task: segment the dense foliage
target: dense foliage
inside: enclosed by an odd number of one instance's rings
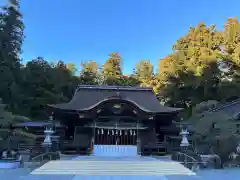
[[[100,68],[94,59],[81,64],[81,69],[78,73],[78,67],[72,63],[64,63],[62,60],[57,63],[53,63],[41,57],[37,57],[23,65],[20,60],[21,47],[24,39],[22,15],[19,11],[19,3],[15,0],[10,0],[9,4],[0,10],[0,16],[0,96],[11,112],[33,118],[42,118],[46,116],[43,106],[47,104],[69,101],[77,84],[115,85],[152,87],[161,101],[171,106],[192,109],[195,105],[207,100],[226,101],[238,98],[240,85],[240,28],[238,20],[234,18],[228,19],[225,24],[223,31],[219,31],[213,26],[208,26],[202,22],[195,27],[190,27],[188,32],[184,36],[180,37],[172,47],[173,51],[166,57],[159,60],[157,73],[153,71],[153,66],[149,60],[142,60],[137,63],[132,74],[128,75],[124,74],[122,67],[123,60],[120,53],[114,52],[110,53],[109,57]],[[191,116],[192,110],[190,112],[187,116]]]

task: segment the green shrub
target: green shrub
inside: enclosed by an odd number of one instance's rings
[[[222,164],[227,162],[231,160],[229,157],[229,156],[232,152],[236,152],[236,148],[238,143],[238,139],[235,137],[234,136],[227,138],[219,139],[219,141],[217,145],[213,146],[213,152],[217,154],[221,158]]]

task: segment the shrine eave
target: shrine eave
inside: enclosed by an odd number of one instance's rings
[[[112,103],[114,104],[119,103],[123,103],[128,104],[144,112],[149,114],[170,113],[176,113],[182,110],[182,108],[174,108],[165,106],[160,103],[157,98],[153,92],[151,88],[132,87],[128,87],[106,86],[78,86],[78,87],[71,101],[67,103],[57,104],[51,104],[47,106],[57,110],[68,112],[85,112],[93,110],[91,109],[96,109],[102,105],[106,103]]]
[[[108,100],[104,100],[97,103],[89,107],[84,108],[80,109],[77,108],[79,107],[73,107],[73,105],[69,103],[57,104],[52,104],[46,105],[49,107],[56,110],[66,112],[72,113],[77,112],[87,112],[97,108],[103,103],[108,102],[110,102],[109,98]],[[183,109],[179,108],[175,108],[167,107],[160,105],[151,110],[152,109],[147,109],[139,105],[134,102],[129,100],[125,100],[121,99],[122,100],[118,100],[118,102],[125,102],[135,106],[136,107],[140,110],[148,114],[162,114],[177,113],[181,111]],[[117,99],[112,99],[113,101]]]

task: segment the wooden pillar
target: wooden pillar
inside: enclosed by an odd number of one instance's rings
[[[136,142],[137,144],[137,151],[138,155],[141,155],[141,140],[139,130],[139,120],[137,120],[137,134],[136,132],[137,138]]]
[[[92,141],[94,142],[92,142],[94,146],[95,142],[95,138],[96,124],[96,119],[94,117],[92,127],[93,134]]]

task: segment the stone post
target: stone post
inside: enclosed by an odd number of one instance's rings
[[[236,148],[236,151],[239,156],[240,152],[240,142],[238,142],[238,144]],[[239,138],[240,131],[239,130],[240,126],[239,122],[237,125],[236,123],[237,129],[237,134]]]
[[[237,153],[240,154],[240,142],[239,142],[236,148]]]

